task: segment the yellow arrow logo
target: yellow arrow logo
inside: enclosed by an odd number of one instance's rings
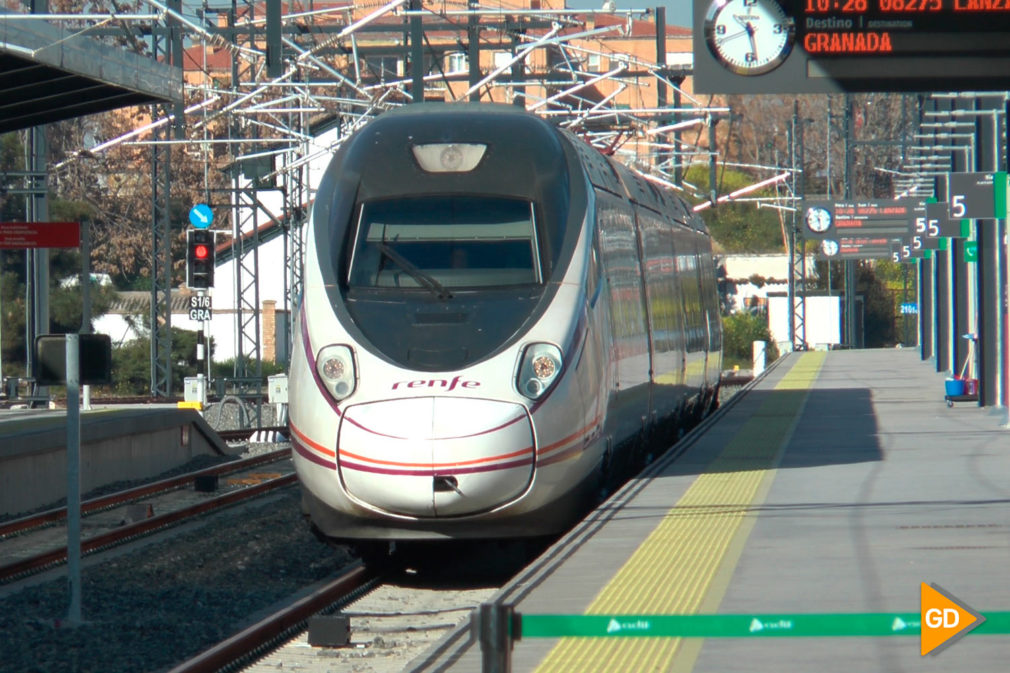
[[[936,655],[985,621],[985,617],[949,594],[936,584],[929,585],[921,583],[921,627],[920,644],[921,656],[931,654]]]

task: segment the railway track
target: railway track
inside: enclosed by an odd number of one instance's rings
[[[81,548],[84,555],[112,547],[210,512],[234,505],[295,484],[296,478],[288,465],[280,472],[263,473],[250,471],[288,459],[291,449],[283,449],[234,461],[87,500],[82,503],[82,515],[92,518],[99,514],[130,506],[144,499],[177,492],[199,484],[212,485],[216,489],[221,477],[226,477],[227,492],[213,497],[202,494],[192,502],[187,498],[142,505],[137,512],[126,512],[123,518],[112,517],[93,526],[92,530],[105,528],[81,540]],[[30,537],[66,522],[67,510],[61,507],[0,524],[0,540],[18,538],[18,545],[6,544],[4,551],[5,558],[0,566],[0,584],[4,584],[64,563],[67,557],[66,545],[50,546],[42,551],[36,549],[55,539],[53,535],[43,535],[37,540]],[[165,509],[163,513],[155,514],[155,504],[158,511]]]
[[[502,556],[499,550],[487,549],[480,559],[477,554],[486,544],[452,554],[456,562],[438,565],[437,577],[423,569],[414,574],[376,577],[356,563],[347,568],[348,552],[324,547],[303,527],[296,491],[288,489],[260,504],[215,516],[197,528],[188,528],[108,558],[85,572],[85,617],[95,627],[75,631],[44,626],[65,609],[65,585],[57,579],[0,599],[0,614],[18,615],[13,621],[0,621],[0,660],[9,659],[11,672],[35,665],[42,671],[102,670],[111,673],[140,670],[187,671],[220,670],[223,661],[229,669],[260,673],[287,669],[307,673],[350,669],[358,673],[398,673],[422,660],[421,656],[446,634],[464,632],[472,610],[495,595],[526,564],[519,560],[490,579],[466,577],[467,570],[484,567],[487,559]],[[334,609],[350,620],[350,641],[344,648],[313,647],[303,622],[317,612]],[[239,664],[231,657],[239,652],[256,652],[257,661]],[[247,629],[251,615],[270,615]],[[122,638],[139,627],[144,636]],[[164,627],[186,621],[186,630]],[[192,658],[180,664],[183,653]],[[233,462],[215,469],[233,468]],[[265,472],[262,464],[251,469]],[[317,587],[307,597],[307,587]]]
[[[297,633],[281,646],[243,669],[244,673],[272,673],[279,670],[297,670],[301,673],[323,673],[340,670],[351,670],[357,673],[400,673],[446,635],[470,620],[471,613],[496,592],[500,583],[476,586],[416,586],[400,582],[383,582],[340,608],[340,615],[349,620],[349,641],[344,647],[321,647],[311,645],[307,630]]]
[[[250,628],[172,669],[169,673],[201,673],[218,670],[240,670],[246,673],[273,673],[279,670],[296,670],[300,673],[328,673],[338,670],[352,670],[356,673],[399,673],[443,637],[469,620],[471,613],[542,553],[548,541],[541,539],[524,543],[457,542],[446,545],[422,545],[410,548],[382,573],[357,564],[345,570],[340,576]],[[336,612],[349,623],[347,642],[338,645],[321,643],[318,629],[314,639],[306,623],[313,615]],[[234,658],[225,657],[225,652],[235,652]]]
[[[227,442],[248,441],[259,432],[268,435],[274,434],[287,436],[288,428],[285,424],[282,426],[271,426],[259,428],[246,428],[231,430],[221,430],[217,431],[219,436]]]
[[[454,580],[418,581],[410,576],[378,575],[357,563],[325,585],[235,635],[171,669],[169,673],[210,673],[221,670],[240,670],[246,673],[269,673],[279,670],[296,670],[302,673],[324,673],[335,670],[353,670],[357,673],[391,673],[400,671],[447,633],[468,621],[473,610],[495,593],[505,581],[504,575],[491,581],[471,582]],[[314,616],[337,611],[350,624],[347,642],[340,646],[328,646],[312,642],[308,622]]]
[[[213,673],[225,668],[233,670],[259,652],[274,645],[294,631],[302,630],[309,618],[333,606],[347,601],[358,592],[374,585],[379,578],[359,564],[349,568],[341,575],[314,591],[309,595],[274,613],[229,638],[171,669],[169,673]]]

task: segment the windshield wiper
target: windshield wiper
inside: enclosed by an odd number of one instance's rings
[[[421,285],[433,293],[440,299],[451,299],[453,295],[440,283],[430,275],[423,271],[386,243],[381,241],[376,244],[381,253],[392,261]]]

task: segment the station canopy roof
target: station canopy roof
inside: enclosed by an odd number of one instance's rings
[[[0,9],[0,133],[7,132],[133,105],[161,102],[181,102],[183,94],[181,69],[157,61],[153,58],[104,44],[74,29],[69,29],[38,19],[16,18],[26,16]]]

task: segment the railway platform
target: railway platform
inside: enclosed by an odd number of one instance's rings
[[[208,453],[228,453],[228,447],[201,416],[194,411],[167,406],[100,407],[81,413],[81,485],[84,492],[117,481],[147,477],[182,465],[195,456]],[[66,410],[13,409],[0,411],[0,513],[14,515],[56,502],[66,496]]]
[[[785,357],[699,428],[605,503],[494,597],[495,610],[511,609],[518,615],[510,662],[511,671],[779,673],[783,671],[1004,671],[1010,640],[1006,623],[1010,604],[1010,431],[1002,427],[1005,411],[944,403],[944,380],[913,349],[793,353]],[[1001,616],[963,638],[934,657],[920,654],[920,589],[932,582],[981,613]],[[476,628],[465,625],[412,664],[413,671],[482,671],[482,655]],[[682,637],[651,630],[656,615],[708,615],[727,626],[721,637]],[[861,616],[885,619],[883,629],[850,636],[831,631]],[[798,623],[818,614],[827,628],[800,637]],[[593,637],[569,637],[577,628]]]

